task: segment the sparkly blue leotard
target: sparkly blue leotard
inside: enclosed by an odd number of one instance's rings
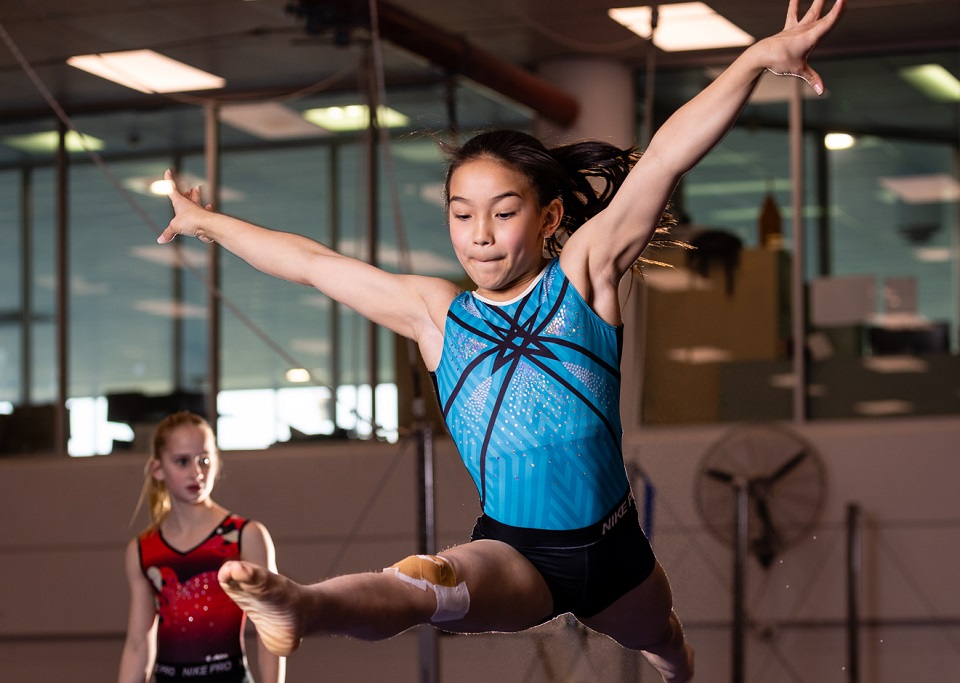
[[[592,526],[617,506],[629,488],[622,457],[619,405],[622,329],[600,320],[567,279],[555,258],[526,292],[510,302],[490,302],[468,291],[457,296],[447,313],[441,362],[433,375],[446,424],[479,491],[484,514],[503,524],[531,529],[568,530]]]

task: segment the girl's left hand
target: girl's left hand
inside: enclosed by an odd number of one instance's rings
[[[823,94],[823,81],[817,72],[809,66],[807,58],[818,43],[835,25],[845,6],[845,0],[835,0],[830,12],[820,17],[825,0],[815,0],[802,18],[798,18],[798,10],[799,0],[790,0],[784,29],[779,33],[760,42],[756,46],[764,48],[763,67],[778,76],[793,76],[803,79],[819,94]]]

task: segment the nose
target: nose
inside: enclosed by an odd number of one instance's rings
[[[481,216],[474,221],[473,232],[473,243],[478,246],[484,246],[492,243],[492,232],[487,218]]]

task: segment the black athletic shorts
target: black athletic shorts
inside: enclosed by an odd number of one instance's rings
[[[209,662],[199,662],[190,664],[157,662],[154,667],[154,674],[151,680],[155,683],[194,681],[205,683],[254,683],[243,657],[235,657]]]
[[[504,542],[512,546],[531,562],[543,577],[553,597],[553,613],[547,620],[566,612],[585,618],[595,616],[645,580],[654,570],[656,558],[640,525],[637,509],[630,491],[602,520],[588,527],[570,530],[547,530],[516,527],[500,523],[485,514],[478,518],[470,540],[492,539]]]

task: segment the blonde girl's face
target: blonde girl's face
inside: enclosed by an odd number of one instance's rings
[[[508,300],[521,293],[544,267],[543,240],[555,231],[562,216],[562,207],[558,199],[544,207],[539,206],[535,190],[523,174],[497,160],[482,158],[464,163],[450,177],[448,219],[451,241],[459,261],[477,288],[478,294],[494,300]]]
[[[151,461],[153,478],[164,482],[172,502],[177,501],[188,504],[200,504],[209,501],[219,468],[219,458],[214,437],[211,431],[200,426],[185,423],[175,428],[168,434],[159,456]]]

